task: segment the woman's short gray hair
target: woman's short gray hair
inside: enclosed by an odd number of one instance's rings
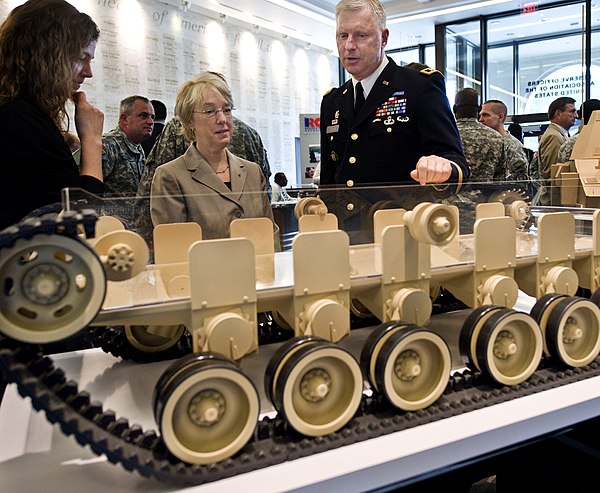
[[[190,126],[195,108],[205,102],[208,91],[211,89],[218,91],[228,104],[233,107],[233,100],[231,91],[225,79],[221,74],[214,72],[203,72],[192,79],[185,82],[179,87],[176,98],[175,109],[175,115],[181,119],[182,123],[182,134],[190,140],[194,140],[194,135]]]

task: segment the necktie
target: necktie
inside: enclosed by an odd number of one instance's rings
[[[355,105],[355,114],[358,114],[362,106],[365,101],[364,91],[361,82],[358,82],[355,87],[356,94]]]

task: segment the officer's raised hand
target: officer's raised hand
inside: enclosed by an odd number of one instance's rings
[[[451,175],[453,167],[452,163],[447,159],[434,155],[429,156],[422,156],[417,163],[416,168],[410,172],[411,178],[423,185],[427,183],[442,183],[447,181]]]

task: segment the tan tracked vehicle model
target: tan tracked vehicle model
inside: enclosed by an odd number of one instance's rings
[[[309,437],[326,437],[350,425],[367,393],[382,399],[400,414],[429,408],[442,398],[454,370],[468,368],[496,386],[517,386],[532,377],[545,357],[561,367],[585,367],[595,360],[600,351],[600,313],[595,292],[600,282],[600,244],[598,211],[592,215],[592,235],[576,235],[575,217],[569,211],[543,214],[532,224],[527,203],[513,193],[496,193],[497,200],[479,205],[472,233],[459,235],[460,209],[445,203],[422,202],[409,210],[398,208],[376,210],[367,222],[374,242],[354,245],[326,204],[318,197],[305,197],[294,206],[300,228],[289,251],[275,252],[273,245],[273,225],[269,219],[236,219],[231,225],[231,238],[203,241],[200,226],[190,223],[160,225],[153,232],[153,264],[146,241],[113,217],[74,212],[28,220],[0,234],[0,279],[4,290],[0,303],[0,328],[10,361],[20,343],[55,343],[92,325],[95,331],[118,330],[126,343],[137,351],[171,359],[183,339],[191,340],[190,352],[176,359],[156,383],[152,406],[162,441],[170,454],[187,464],[213,464],[236,456],[253,439],[262,409],[258,389],[263,387],[277,414],[294,433]],[[260,324],[265,312],[286,336],[271,354],[262,382],[252,381],[238,363],[261,350]],[[450,319],[433,311],[440,291],[451,294],[462,311],[447,328],[435,321]],[[535,300],[530,311],[514,309],[522,296]],[[358,332],[353,325],[358,314],[368,321]],[[11,363],[4,363],[6,375],[12,375]],[[579,292],[595,293],[589,298],[575,295]],[[112,423],[103,427],[110,432],[119,425]]]

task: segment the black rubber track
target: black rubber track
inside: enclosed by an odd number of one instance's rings
[[[39,346],[20,343],[0,334],[0,372],[4,381],[16,384],[20,394],[31,399],[34,408],[45,413],[49,421],[60,426],[64,434],[73,436],[83,446],[88,445],[98,455],[106,455],[109,461],[141,475],[179,484],[202,484],[359,442],[406,429],[600,375],[600,357],[586,367],[562,370],[553,368],[547,360],[541,361],[539,369],[525,382],[514,387],[495,386],[480,374],[469,370],[451,375],[445,392],[436,403],[425,409],[413,412],[400,411],[390,406],[382,396],[368,397],[364,395],[356,416],[341,430],[324,437],[308,438],[295,433],[280,418],[264,419],[257,424],[253,437],[243,449],[232,458],[207,466],[186,464],[173,457],[166,449],[162,440],[153,429],[146,431],[110,410],[106,410],[86,392],[80,392],[76,382],[66,380],[64,372],[55,366],[51,358],[42,353]],[[39,220],[31,220],[0,232],[0,248],[10,247],[18,238],[43,232],[75,235],[79,224],[92,234],[95,221],[94,213],[85,212],[60,218],[55,215],[47,216]]]

